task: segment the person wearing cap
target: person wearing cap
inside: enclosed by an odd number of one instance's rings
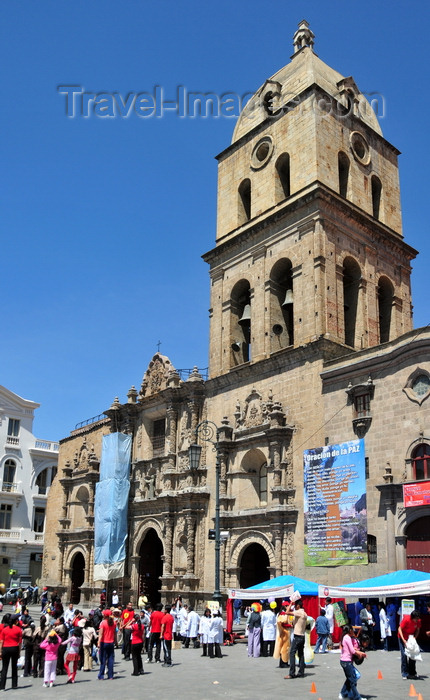
[[[22,643],[22,629],[18,624],[19,615],[13,614],[7,620],[3,619],[4,626],[0,634],[0,658],[2,661],[2,669],[0,677],[0,690],[4,690],[5,688],[9,665],[11,663],[12,688],[15,689],[18,687],[18,672],[17,665],[20,655]]]
[[[307,620],[307,615],[303,608],[303,603],[301,599],[299,599],[294,602],[294,610],[291,609],[293,604],[291,601],[286,609],[286,613],[293,616],[295,620],[293,629],[294,633],[293,641],[291,645],[289,661],[290,665],[290,675],[283,677],[286,679],[292,679],[298,677],[304,677],[304,666],[305,668],[304,657],[305,631]],[[295,660],[296,652],[299,660],[299,669],[297,675]]]
[[[112,606],[118,606],[119,602],[119,597],[116,590],[115,589],[112,593]]]
[[[103,620],[100,624],[97,643],[99,650],[100,666],[98,676],[98,680],[104,680],[106,665],[108,672],[108,679],[113,679],[114,669],[114,649],[116,642],[116,627],[113,616],[108,608],[103,611]]]
[[[47,587],[43,587],[43,590],[40,598],[41,608],[42,613],[47,604],[48,600],[48,591]]]

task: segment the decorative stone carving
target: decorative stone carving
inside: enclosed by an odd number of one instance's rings
[[[286,565],[286,574],[292,574],[294,570],[294,535],[292,531],[288,531],[285,538],[285,543]]]
[[[141,424],[140,424],[137,429],[136,436],[136,444],[138,449],[140,449],[142,445],[142,431],[143,429]]]
[[[179,446],[179,450],[188,450],[189,445],[192,443],[192,436],[191,432],[190,423],[191,417],[189,412],[185,406],[181,416],[180,423]]]
[[[150,474],[149,474],[144,478],[144,482],[146,487],[146,497],[147,499],[151,499],[155,498],[155,494],[156,474],[154,473]]]
[[[85,437],[80,448],[76,450],[74,456],[73,460],[74,464],[74,469],[76,470],[88,468],[91,462],[95,460],[98,461],[96,454],[95,455],[94,445],[91,445],[89,449]]]
[[[243,410],[239,400],[237,400],[234,415],[236,429],[251,428],[262,425],[270,421],[272,427],[285,424],[285,415],[280,402],[274,402],[271,390],[268,396],[268,400],[264,402],[260,393],[254,387],[251,392],[245,400]]]
[[[153,357],[143,378],[139,395],[139,400],[141,399],[155,394],[166,388],[167,388],[172,371],[177,372],[168,358],[157,352]]]

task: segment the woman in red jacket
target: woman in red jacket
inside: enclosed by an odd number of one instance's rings
[[[8,671],[9,663],[11,663],[12,683],[12,688],[15,689],[18,687],[18,678],[17,665],[20,655],[22,643],[22,628],[18,625],[19,615],[15,615],[6,614],[3,619],[4,626],[0,634],[0,659],[2,659],[2,669],[0,679],[0,690],[4,690]]]

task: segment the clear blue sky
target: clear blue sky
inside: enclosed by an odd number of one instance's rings
[[[429,112],[428,43],[430,10],[427,2],[362,3],[274,0],[267,4],[251,0],[205,2],[114,0],[3,0],[0,39],[2,73],[0,123],[2,274],[0,385],[42,404],[36,413],[35,432],[39,438],[56,439],[66,436],[76,423],[105,410],[117,394],[123,402],[132,383],[138,387],[160,339],[161,349],[177,368],[207,367],[209,290],[208,269],[199,256],[214,246],[216,207],[216,155],[230,143],[235,120],[226,118],[180,118],[173,111],[160,118],[66,118],[65,97],[57,92],[57,85],[78,85],[90,92],[152,93],[155,85],[163,86],[166,99],[173,99],[178,84],[196,92],[252,92],[288,61],[292,53],[292,36],[300,20],[307,18],[316,36],[315,49],[320,58],[346,76],[352,75],[363,92],[377,91],[385,97],[386,115],[381,124],[385,137],[402,151],[400,166],[405,240],[422,252],[413,265],[414,326],[427,325],[428,261]]]

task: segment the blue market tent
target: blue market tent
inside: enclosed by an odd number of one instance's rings
[[[375,577],[337,587],[327,586],[329,587],[320,586],[320,595],[367,597],[404,596],[408,595],[413,596],[430,594],[430,573],[410,569],[404,570],[396,571]]]
[[[397,585],[405,585],[413,584],[417,582],[430,581],[430,573],[411,569],[396,571],[375,577],[359,581],[358,582],[344,585],[346,588],[390,586]]]
[[[262,583],[249,587],[247,590],[251,591],[255,589],[270,589],[284,587],[291,585],[294,585],[294,590],[298,590],[303,596],[318,596],[318,584],[314,582],[290,575],[283,575],[266,581]]]

